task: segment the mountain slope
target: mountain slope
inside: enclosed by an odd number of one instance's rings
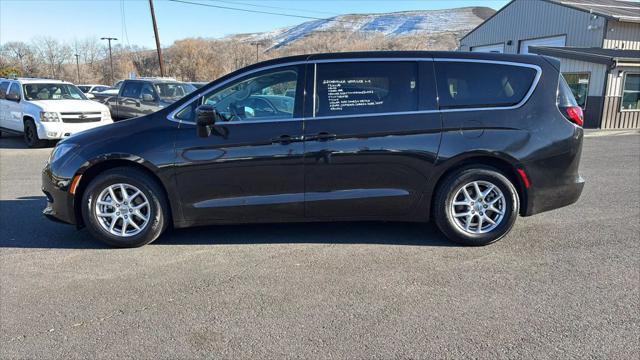
[[[398,37],[410,35],[434,35],[447,32],[463,34],[472,29],[494,13],[494,9],[483,7],[466,7],[461,8],[438,10],[412,11],[377,14],[355,14],[341,15],[326,19],[309,21],[298,25],[269,32],[248,34],[240,34],[231,36],[234,40],[247,41],[267,41],[272,49],[289,45],[301,39],[318,32],[340,32],[344,33],[357,32],[365,34],[380,34],[386,37]]]

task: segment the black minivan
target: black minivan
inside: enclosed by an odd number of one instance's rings
[[[118,247],[138,247],[157,239],[168,226],[178,228],[208,224],[319,221],[434,221],[448,238],[467,245],[484,245],[502,238],[510,231],[518,215],[528,216],[576,202],[585,184],[578,171],[583,138],[582,113],[560,73],[558,60],[541,56],[451,52],[364,52],[293,56],[259,63],[226,75],[156,113],[80,133],[56,145],[43,172],[43,189],[49,203],[43,213],[50,218],[88,228],[95,237]]]

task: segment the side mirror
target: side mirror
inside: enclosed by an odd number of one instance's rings
[[[89,93],[85,94],[85,96],[89,99],[95,99],[95,96],[93,94]]]
[[[209,137],[211,134],[211,128],[220,117],[219,113],[217,111],[213,105],[200,105],[196,110],[196,117],[197,133],[199,137]]]
[[[142,94],[142,100],[146,102],[151,102],[155,101],[155,99],[153,95],[146,93],[144,94]]]
[[[20,100],[20,95],[18,94],[12,93],[8,93],[7,95],[6,93],[5,99],[11,101],[15,102],[19,102]]]

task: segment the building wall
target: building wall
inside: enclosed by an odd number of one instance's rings
[[[589,47],[601,47],[603,43],[603,34],[606,21],[603,17],[597,16],[593,19],[593,15],[585,12],[540,0],[515,0],[496,15],[467,36],[461,40],[460,50],[470,51],[470,47],[505,42],[505,53],[518,53],[519,44],[520,40],[561,35],[566,35],[566,46]],[[507,40],[512,40],[512,45],[506,45]]]
[[[624,73],[627,72],[632,72],[636,73],[640,72],[640,68],[636,67],[618,67],[610,71],[607,82],[607,86],[605,94],[602,122],[602,128],[606,129],[619,128],[640,128],[640,111],[620,111]]]
[[[561,73],[589,73],[589,84],[588,95],[584,112],[585,128],[597,128],[601,127],[601,122],[605,97],[603,96],[607,70],[607,66],[603,64],[592,63],[573,59],[561,59]]]
[[[610,20],[608,22],[603,48],[634,50],[640,50],[640,23],[626,23]]]
[[[602,96],[603,94],[604,86],[606,78],[606,74],[607,66],[603,64],[592,63],[578,60],[568,59],[561,59],[561,73],[590,73],[589,90],[589,96]]]

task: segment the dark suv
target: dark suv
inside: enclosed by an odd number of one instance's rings
[[[140,78],[133,80],[125,80],[120,84],[118,94],[112,96],[104,97],[101,101],[109,107],[112,116],[114,120],[119,120],[148,115],[173,103],[192,92],[197,88],[188,83],[177,82],[176,80],[161,78]]]
[[[213,224],[269,222],[390,220],[423,222],[432,219],[451,240],[472,245],[484,245],[500,239],[510,231],[518,215],[527,216],[571,204],[579,198],[584,182],[578,171],[583,135],[582,114],[560,73],[558,60],[539,56],[446,52],[368,52],[297,56],[267,61],[233,72],[154,114],[74,135],[57,146],[43,172],[43,189],[49,201],[44,213],[51,218],[88,228],[94,236],[117,247],[139,246],[157,239],[169,224],[176,228]]]

